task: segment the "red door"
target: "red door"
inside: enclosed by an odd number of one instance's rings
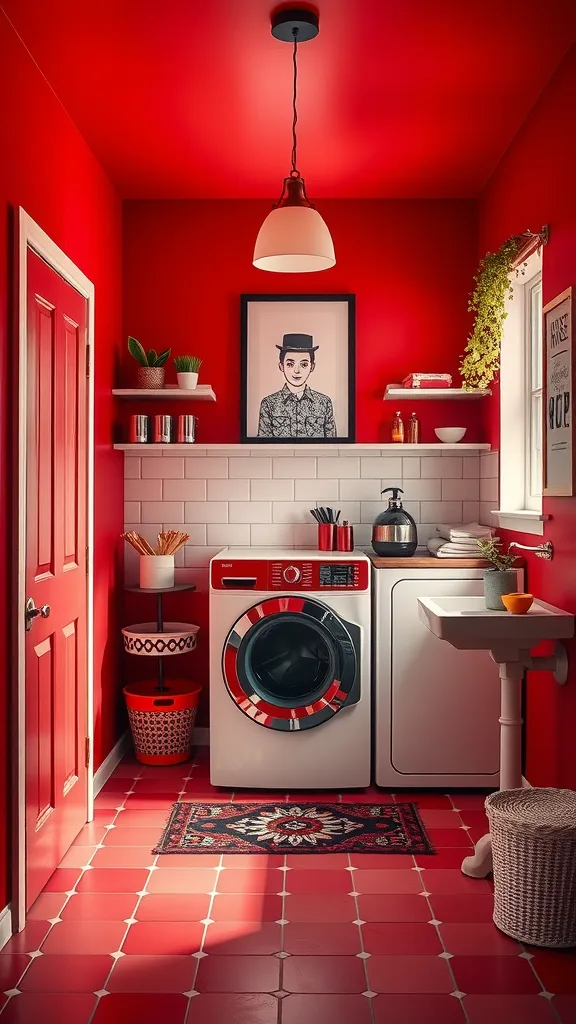
[[[86,760],[87,651],[86,646],[87,586],[87,387],[86,370],[87,304],[86,299],[29,249],[27,258],[28,278],[27,397],[26,620],[26,908],[30,907],[87,819]]]

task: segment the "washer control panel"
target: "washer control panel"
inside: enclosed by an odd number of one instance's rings
[[[336,552],[334,561],[322,560],[307,561],[303,559],[280,560],[214,559],[211,564],[211,587],[216,590],[247,591],[366,591],[369,587],[369,564],[367,560],[338,560]]]

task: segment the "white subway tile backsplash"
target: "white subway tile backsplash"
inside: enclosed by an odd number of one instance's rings
[[[275,523],[282,523],[309,522],[313,518],[310,513],[311,504],[310,501],[303,501],[283,502],[272,502],[272,521]]]
[[[250,479],[211,479],[207,481],[207,495],[208,500],[222,501],[249,501],[251,496],[250,493]]]
[[[294,500],[295,481],[291,479],[252,479],[250,482],[250,498],[253,500]]]
[[[402,458],[391,456],[381,456],[379,457],[369,457],[361,458],[360,462],[361,468],[360,475],[364,478],[380,479],[384,478],[396,480],[400,481],[402,474]]]
[[[221,545],[248,546],[250,543],[250,533],[251,527],[247,524],[228,524],[210,523],[207,527],[207,537],[208,545],[215,546]]]
[[[317,523],[311,524],[297,524],[293,525],[294,543],[295,548],[316,548],[318,534]]]
[[[420,506],[421,512],[421,521],[428,523],[449,524],[462,522],[462,501],[423,501]]]
[[[381,487],[381,483],[380,479],[342,479],[339,484],[340,490],[340,498],[346,500],[378,500],[380,495]]]
[[[222,501],[220,502],[192,502],[185,502],[185,517],[184,522],[189,523],[224,523],[228,522],[228,503]]]
[[[494,508],[494,502],[481,501],[479,505],[479,522],[482,524],[497,527],[499,524],[496,516],[492,515],[492,511]]]
[[[421,478],[461,478],[463,474],[463,460],[459,457],[453,457],[445,458],[438,456],[434,457],[421,458]]]
[[[140,502],[132,501],[124,501],[124,521],[138,523],[140,522],[140,510],[141,512]]]
[[[316,458],[303,456],[299,457],[296,456],[291,459],[285,459],[281,457],[276,457],[272,460],[273,466],[272,474],[274,478],[289,478],[293,479],[304,478],[312,478],[316,477]]]
[[[372,528],[371,524],[353,524],[353,535],[354,545],[357,547],[366,547],[372,550],[371,544]]]
[[[491,502],[493,509],[497,507],[499,493],[498,478],[482,478],[480,481],[480,500],[484,502]]]
[[[128,501],[148,501],[161,500],[162,496],[162,479],[129,479],[125,480],[124,491],[124,498]]]
[[[426,547],[428,540],[436,535],[436,524],[425,523],[427,524],[417,524],[418,545],[421,547]]]
[[[479,501],[463,501],[462,506],[462,519],[463,523],[480,522],[479,517]]]
[[[205,501],[207,496],[207,481],[204,479],[165,479],[163,482],[163,500],[174,500]]]
[[[421,459],[416,456],[402,457],[402,475],[403,479],[418,479],[421,475]]]
[[[483,453],[480,457],[480,478],[497,478],[499,469],[499,452],[491,452]]]
[[[189,539],[186,545],[195,545],[204,546],[206,543],[206,526],[204,523],[196,524],[185,523],[184,527],[180,524],[169,522],[164,522],[162,528],[164,531],[175,530],[181,530],[189,535]]]
[[[250,543],[253,546],[288,547],[294,547],[294,526],[286,524],[253,524],[250,528]]]
[[[479,496],[479,483],[478,479],[453,479],[450,478],[441,480],[442,488],[442,500],[478,500]]]
[[[125,458],[124,473],[124,479],[138,479],[141,475],[141,459],[138,457],[127,457]]]
[[[213,478],[226,478],[228,475],[228,459],[220,457],[211,457],[199,458],[195,456],[185,459],[185,477],[206,479]]]
[[[184,478],[184,457],[174,457],[167,461],[154,458],[147,458],[142,458],[141,474],[142,478],[160,478],[164,479],[171,478]]]
[[[479,456],[474,456],[462,460],[463,464],[463,476],[466,478],[471,478],[478,479],[480,475],[480,461]]]
[[[264,501],[231,501],[229,504],[229,523],[270,523],[272,520],[272,503]]]
[[[228,474],[230,478],[242,478],[246,479],[261,478],[271,478],[272,474],[272,459],[265,457],[250,457],[249,461],[242,458],[231,458],[228,460],[229,464],[229,472]]]
[[[187,545],[184,550],[184,565],[187,567],[203,567],[208,566],[211,558],[218,554],[219,550],[221,550],[221,546],[207,546]]]
[[[175,523],[179,524],[184,523],[184,501],[143,501],[141,504],[141,519],[142,523],[154,523],[168,519]]]
[[[296,479],[294,483],[295,488],[294,493],[295,500],[305,500],[313,503],[317,501],[320,505],[324,505],[338,499],[339,493],[339,480],[317,479],[306,479],[302,480]]]
[[[442,486],[444,481],[437,479],[421,479],[409,480],[404,488],[404,492],[403,499],[412,500],[438,500],[442,498]]]
[[[357,457],[320,457],[317,461],[317,474],[319,478],[329,479],[360,478],[360,459]]]

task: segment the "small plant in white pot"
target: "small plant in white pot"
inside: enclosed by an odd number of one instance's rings
[[[194,390],[197,386],[199,370],[202,364],[202,360],[198,357],[189,355],[175,357],[174,361],[177,372],[178,387],[185,390]]]
[[[503,553],[500,549],[501,542],[498,538],[488,540],[478,540],[478,546],[484,559],[490,562],[492,567],[484,571],[484,592],[486,608],[490,610],[501,611],[507,611],[501,599],[502,595],[518,592],[517,570],[513,568],[517,556],[508,553]]]
[[[153,349],[146,351],[140,342],[130,335],[128,341],[128,348],[130,353],[138,363],[137,377],[138,387],[146,389],[164,388],[165,365],[171,353],[171,349],[167,349],[159,354]]]

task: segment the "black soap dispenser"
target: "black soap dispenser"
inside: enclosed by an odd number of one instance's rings
[[[388,501],[388,508],[378,516],[374,522],[372,530],[372,546],[376,554],[381,557],[412,557],[416,549],[418,541],[416,523],[410,514],[403,508],[402,501],[397,495],[404,493],[402,489],[397,487],[390,487],[382,490],[382,494],[392,491],[392,496]]]

